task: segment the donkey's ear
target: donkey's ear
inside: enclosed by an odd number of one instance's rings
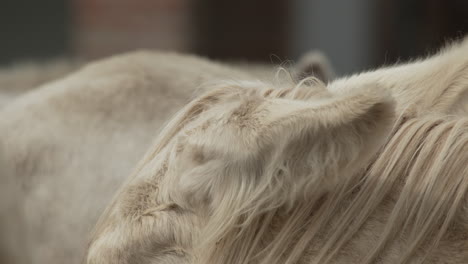
[[[326,55],[319,51],[313,50],[301,56],[294,68],[295,73],[299,79],[307,78],[308,77],[313,76],[317,78],[326,83],[332,80],[335,76],[333,68],[331,64]]]
[[[375,87],[366,87],[354,90],[342,95],[331,95],[327,97],[316,100],[306,101],[299,101],[283,99],[274,99],[267,101],[262,110],[267,110],[268,114],[264,120],[269,128],[276,129],[283,127],[287,129],[297,128],[301,131],[306,130],[320,131],[325,129],[338,129],[344,126],[357,126],[364,133],[368,132],[373,134],[373,130],[381,128],[382,126],[386,127],[394,118],[394,100],[386,90]]]
[[[302,153],[308,153],[312,156],[316,156],[323,161],[335,161],[330,166],[344,167],[352,163],[356,165],[358,161],[365,161],[381,147],[390,131],[394,118],[394,101],[385,90],[374,87],[364,87],[342,95],[332,95],[327,98],[315,101],[298,101],[275,99],[269,101],[265,106],[267,114],[264,127],[263,140],[270,140],[271,145],[283,142],[283,146],[294,145],[290,150],[303,149]]]

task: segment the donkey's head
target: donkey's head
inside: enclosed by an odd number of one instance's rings
[[[375,87],[364,87],[348,94],[336,95],[330,94],[318,80],[311,85],[299,85],[293,89],[271,89],[268,85],[260,83],[225,83],[187,105],[165,128],[131,180],[127,183],[100,221],[88,254],[88,263],[245,263],[251,260],[252,255],[268,225],[263,219],[271,212],[292,210],[297,203],[316,200],[350,175],[363,168],[384,142],[393,120],[393,102],[384,91]]]

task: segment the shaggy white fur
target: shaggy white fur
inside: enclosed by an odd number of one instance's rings
[[[37,88],[43,84],[61,78],[85,65],[85,61],[75,58],[62,58],[43,62],[29,61],[18,63],[0,68],[0,108],[27,92]],[[334,75],[331,65],[325,55],[318,51],[311,51],[302,56],[297,64],[287,66],[287,73],[291,78],[300,79],[307,76],[315,76],[323,81],[327,81],[332,79]],[[274,80],[277,72],[275,64],[266,64],[245,62],[241,63],[237,62],[233,62],[228,65],[234,69],[249,73],[257,78],[265,80]]]
[[[225,82],[210,88],[209,92],[188,104],[166,126],[102,216],[96,227],[87,258],[88,264],[119,263],[125,264],[142,263],[336,263],[440,263],[463,264],[468,260],[468,218],[466,193],[468,189],[468,133],[468,119],[464,118],[467,101],[459,101],[468,89],[467,70],[468,39],[449,47],[430,59],[354,76],[332,82],[327,88],[317,80],[287,89],[276,89],[270,84]],[[395,105],[390,95],[396,99]]]
[[[251,80],[274,77],[276,70],[270,66],[241,65],[234,68],[195,57],[154,52],[137,52],[96,62],[71,75],[55,80],[36,89],[44,81],[58,78],[79,65],[79,63],[63,61],[44,64],[27,64],[0,71],[0,97],[4,95],[6,106],[0,112],[0,168],[0,262],[22,264],[79,263],[83,257],[90,230],[106,205],[148,147],[168,117],[174,113],[198,94],[203,92],[202,84],[220,80]]]
[[[83,245],[92,223],[104,206],[108,205],[97,224],[85,260],[88,264],[197,263],[336,263],[440,263],[463,264],[468,258],[467,154],[468,141],[466,112],[468,40],[454,44],[428,59],[337,80],[326,86],[315,78],[296,84],[259,81],[251,74],[194,57],[152,53],[141,53],[114,58],[88,67],[75,74],[37,90],[6,106],[0,113],[0,139],[0,153],[3,157],[1,184],[0,259],[6,263],[77,263],[84,252]],[[185,100],[188,104],[159,131],[164,119],[183,105]],[[129,178],[130,170],[149,145],[152,145]],[[109,204],[109,199],[126,177],[126,181]],[[200,96],[189,102],[195,86]]]
[[[21,95],[45,83],[62,77],[71,72],[76,70],[83,65],[83,62],[77,59],[57,59],[44,62],[32,62],[34,61],[18,63],[0,69],[0,108]]]

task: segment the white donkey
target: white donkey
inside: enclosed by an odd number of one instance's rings
[[[27,92],[49,82],[63,77],[72,72],[77,70],[87,64],[83,59],[75,58],[61,58],[52,60],[39,62],[35,61],[20,62],[12,65],[0,68],[0,108]],[[292,78],[299,79],[313,75],[325,82],[334,78],[334,72],[330,63],[326,57],[320,51],[310,51],[302,56],[296,64],[286,65],[289,72],[293,75]],[[258,78],[267,80],[275,78],[276,69],[276,65],[247,62],[231,62],[229,67],[246,72]]]
[[[467,114],[468,66],[468,40],[451,46],[429,59],[337,80],[326,87],[318,81],[303,82],[294,87],[278,89],[267,83],[227,81],[207,88],[208,92],[188,104],[167,124],[99,220],[86,258],[87,264],[149,264],[186,263],[195,264],[346,263],[441,263],[460,264],[468,262],[468,121]]]
[[[71,72],[76,70],[83,65],[83,61],[76,59],[67,59],[63,58],[48,61],[40,62],[31,61],[18,63],[0,68],[0,108],[26,92],[50,81],[60,78]]]
[[[66,61],[38,65],[33,64],[0,71],[0,94],[6,98],[4,109],[0,110],[0,263],[23,264],[79,263],[84,255],[90,231],[101,213],[144,152],[152,143],[152,139],[170,115],[176,112],[196,94],[199,85],[219,79],[237,79],[274,78],[274,68],[265,66],[239,65],[232,67],[190,56],[152,52],[137,52],[94,63],[69,76],[34,89],[34,86],[79,67],[80,63]],[[303,63],[294,71],[311,68],[319,68],[325,59],[319,55],[306,58],[311,64],[306,68]]]

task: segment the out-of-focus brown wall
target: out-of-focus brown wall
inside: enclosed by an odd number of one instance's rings
[[[400,60],[404,61],[417,56],[423,56],[434,52],[446,43],[464,36],[468,33],[468,1],[464,0],[449,0],[445,1],[435,0],[399,0],[393,1],[379,0],[378,8],[375,13],[377,23],[375,40],[377,48],[373,64],[378,65],[385,63],[389,64]]]
[[[0,0],[0,64],[14,62],[20,60],[43,59],[60,56],[69,52],[70,38],[72,34],[70,16],[72,11],[69,5],[69,1],[59,0],[42,0],[38,1],[22,0]]]
[[[267,0],[245,1],[219,0],[201,0],[193,2],[193,20],[195,24],[195,51],[200,54],[217,59],[241,59],[263,61],[271,60],[270,56],[277,56],[284,59],[289,55],[290,41],[292,1],[284,0]]]
[[[86,58],[98,58],[135,49],[149,49],[172,50],[199,54],[217,59],[269,61],[280,62],[289,59],[296,59],[303,53],[312,49],[323,49],[331,59],[339,74],[347,74],[427,54],[449,39],[460,37],[468,33],[468,0],[355,0],[351,1],[335,0],[131,0],[2,0],[0,11],[0,64],[21,60],[73,55]]]
[[[290,28],[290,2],[286,0],[268,0],[246,1],[217,0],[78,0],[73,0],[74,27],[73,42],[73,49],[80,56],[94,58],[140,48],[152,48],[190,52],[194,52],[208,57],[221,59],[269,60],[269,55],[274,55],[284,58],[288,52],[288,32]]]
[[[73,41],[73,49],[78,56],[88,58],[97,58],[136,49],[155,49],[181,51],[191,51],[193,38],[192,31],[190,0],[72,0],[74,28]]]

